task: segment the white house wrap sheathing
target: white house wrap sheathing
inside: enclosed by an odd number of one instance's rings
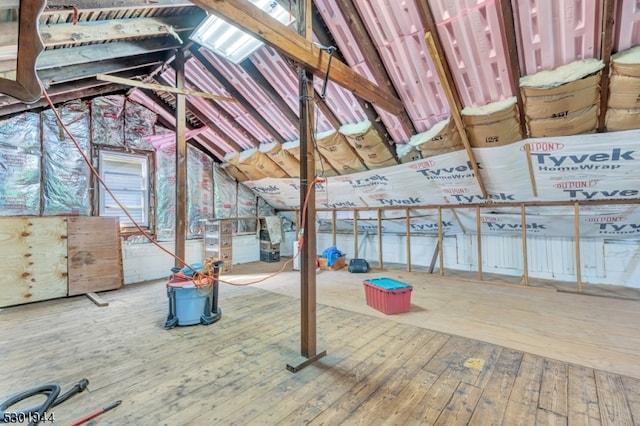
[[[325,183],[317,184],[317,207],[340,208],[412,207],[416,208],[427,205],[460,205],[490,201],[494,203],[511,202],[609,200],[620,199],[637,200],[640,196],[640,129],[622,132],[549,138],[528,139],[501,147],[477,148],[473,150],[489,196],[488,200],[483,199],[474,171],[465,151],[458,151],[381,169],[328,178]],[[580,219],[580,236],[587,237],[626,238],[640,236],[640,209],[635,206],[597,206],[597,208],[582,207]],[[574,229],[573,206],[563,208],[531,207],[527,209],[527,229],[536,235],[573,237]],[[255,192],[277,209],[299,208],[299,182],[295,179],[267,179],[245,183]],[[518,217],[519,207],[504,211],[483,213],[481,220],[482,228],[493,234],[512,235],[522,226]],[[475,232],[475,214],[458,208],[458,222],[450,228],[454,232]],[[383,227],[401,229],[405,219],[385,219]],[[412,218],[412,223],[420,229],[420,218]],[[537,189],[538,197],[534,196],[533,183]],[[437,226],[430,231],[436,234]]]

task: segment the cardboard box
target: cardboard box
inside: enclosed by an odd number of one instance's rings
[[[321,270],[332,270],[334,271],[346,267],[346,257],[347,256],[343,255],[342,256],[335,259],[332,266],[330,268],[327,264],[327,259],[323,257],[319,257],[319,266]]]

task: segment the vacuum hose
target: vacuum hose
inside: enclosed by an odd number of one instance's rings
[[[11,422],[12,417],[22,418],[30,420],[29,426],[34,426],[42,420],[44,420],[45,413],[51,408],[65,401],[75,394],[83,391],[87,388],[89,381],[86,379],[82,379],[71,389],[60,397],[58,397],[62,388],[56,384],[49,384],[40,386],[23,392],[13,396],[7,400],[0,404],[0,422]],[[47,398],[44,403],[39,406],[17,412],[7,412],[7,408],[12,406],[19,402],[39,394],[45,394]]]

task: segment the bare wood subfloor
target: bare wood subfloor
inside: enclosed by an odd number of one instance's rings
[[[266,287],[295,279],[280,275],[261,287],[220,286],[221,320],[214,324],[163,329],[168,307],[164,282],[138,284],[99,294],[110,303],[108,307],[98,307],[82,296],[7,308],[0,310],[0,401],[13,394],[51,381],[61,384],[64,391],[82,378],[90,380],[89,389],[52,409],[59,424],[64,424],[120,399],[123,405],[94,419],[95,425],[161,425],[380,424],[397,425],[420,424],[505,424],[592,424],[633,425],[640,420],[640,380],[630,377],[530,353],[398,321],[404,316],[422,313],[419,309],[408,314],[386,316],[373,310],[359,312],[322,303],[317,306],[319,343],[328,355],[295,374],[286,370],[285,365],[299,355],[299,303],[296,297]],[[321,287],[320,297],[337,298],[340,294]],[[236,270],[235,280],[259,276]],[[319,274],[334,282],[341,271]]]

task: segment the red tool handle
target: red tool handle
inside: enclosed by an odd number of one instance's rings
[[[77,426],[82,424],[93,418],[97,417],[103,413],[119,406],[123,401],[119,400],[106,406],[81,418],[78,419],[69,424],[69,426]]]

